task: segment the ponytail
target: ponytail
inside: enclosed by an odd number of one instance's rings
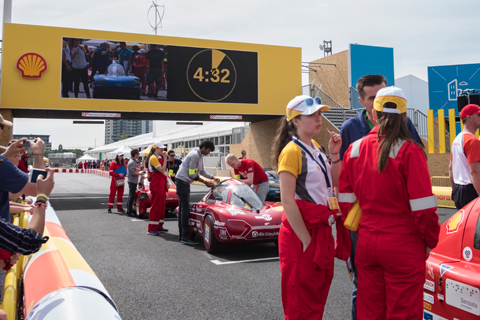
[[[148,155],[145,159],[145,168],[148,169],[149,167],[149,162],[151,157],[154,153],[156,149],[152,147]]]
[[[278,127],[276,136],[273,141],[272,152],[273,156],[272,161],[273,168],[278,168],[278,159],[281,153],[284,148],[292,139],[292,137],[296,136],[297,134],[296,128],[292,121],[288,121],[286,116],[280,119],[280,126]]]
[[[380,141],[377,151],[379,155],[377,162],[377,168],[378,172],[384,171],[387,167],[391,150],[395,143],[399,140],[411,141],[421,147],[420,145],[413,140],[407,127],[404,119],[403,114],[391,113],[376,111],[378,118],[377,122],[379,126],[379,129],[377,135],[377,141]],[[396,104],[392,102],[387,102],[382,108],[396,108]]]

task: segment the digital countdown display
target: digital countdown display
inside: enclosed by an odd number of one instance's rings
[[[151,35],[6,23],[4,27],[3,40],[0,105],[5,108],[15,110],[15,117],[29,116],[29,110],[35,110],[37,116],[57,118],[80,117],[83,112],[109,112],[121,114],[123,118],[153,117],[157,119],[180,119],[208,117],[212,115],[239,115],[243,116],[252,115],[251,119],[260,119],[283,115],[287,102],[302,92],[301,70],[301,48],[238,42]],[[47,70],[34,63],[34,57],[42,57]],[[18,94],[20,90],[30,94]]]

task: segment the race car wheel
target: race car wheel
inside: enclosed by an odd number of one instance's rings
[[[204,221],[204,235],[203,233],[204,246],[208,253],[213,253],[217,250],[218,246],[218,242],[215,236],[213,220],[210,216],[206,216],[205,220]]]
[[[148,217],[148,213],[146,212],[142,213],[140,209],[139,198],[138,196],[135,202],[135,203],[135,204],[137,216],[140,219],[147,219]]]

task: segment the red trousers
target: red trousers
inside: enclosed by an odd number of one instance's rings
[[[115,196],[116,193],[117,195],[117,209],[122,209],[123,198],[124,190],[124,185],[123,185],[119,187],[116,186],[115,183],[114,179],[111,179],[110,193],[108,201],[108,208],[113,208]]]
[[[334,273],[334,249],[335,245],[331,227],[326,224],[326,220],[332,212],[326,210],[324,206],[313,206],[301,207],[301,202],[296,200],[312,239],[305,252],[303,252],[303,246],[300,240],[288,223],[287,219],[283,219],[279,235],[279,250],[281,274],[281,285],[282,297],[285,319],[322,319],[328,294]],[[316,220],[316,224],[308,224],[309,221],[313,222],[311,216],[322,218]]]
[[[162,179],[157,178],[161,174],[156,174],[152,179],[150,186],[152,204],[150,209],[148,231],[156,231],[163,227],[165,215],[166,205],[166,190],[165,188],[166,184],[165,175]]]
[[[357,305],[357,320],[398,319],[423,319],[423,288],[425,281],[425,246],[418,233],[392,233],[393,227],[388,233],[375,230],[362,230],[362,226],[360,226],[355,258],[358,274]]]
[[[135,70],[135,76],[139,78],[140,79],[141,87],[141,92],[145,93],[146,91],[146,76],[147,68],[136,67]]]

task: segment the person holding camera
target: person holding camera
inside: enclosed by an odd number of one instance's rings
[[[109,170],[110,175],[112,178],[111,180],[110,193],[108,201],[108,213],[112,213],[112,209],[114,204],[115,194],[117,194],[117,210],[120,215],[125,214],[125,210],[123,208],[123,199],[125,179],[126,169],[123,172],[122,167],[125,168],[124,157],[124,152],[119,151],[115,159],[111,164]]]

